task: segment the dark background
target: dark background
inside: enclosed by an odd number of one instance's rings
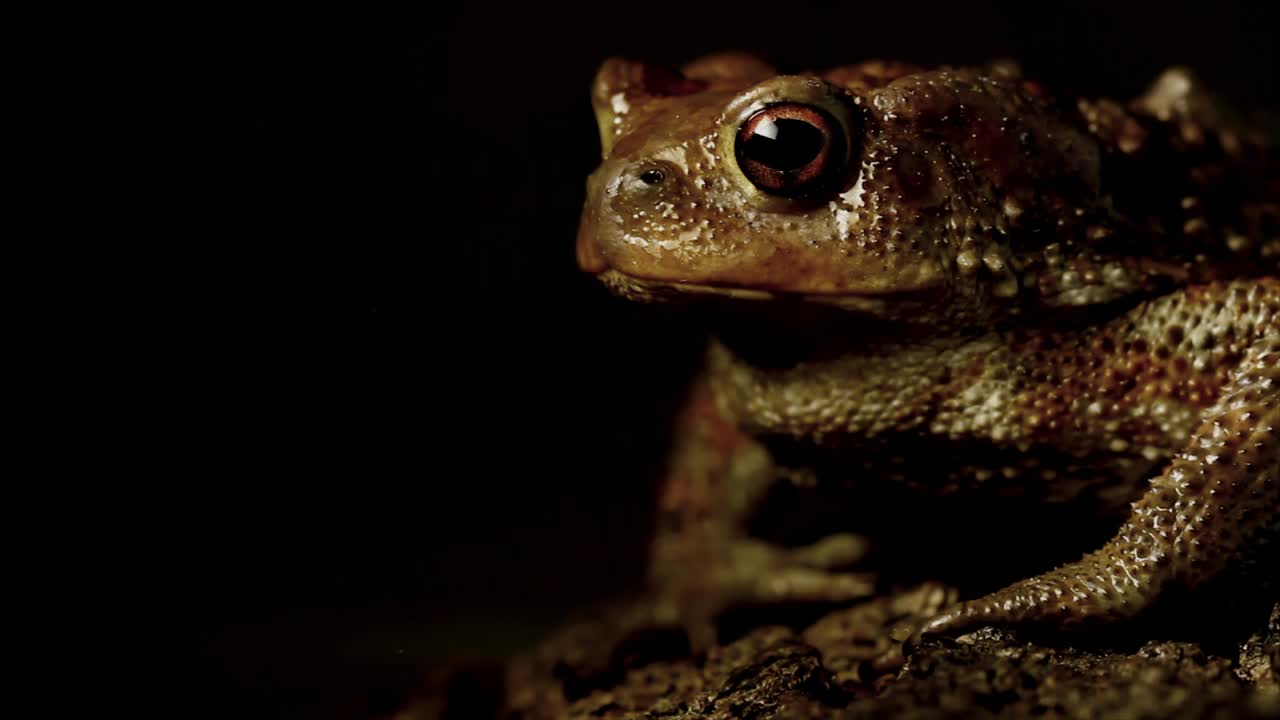
[[[205,673],[242,691],[257,709],[283,713],[388,706],[422,670],[445,662],[497,660],[529,644],[582,607],[634,587],[642,570],[650,491],[665,439],[665,422],[698,355],[698,334],[678,319],[615,303],[574,269],[572,245],[585,177],[599,156],[587,90],[597,63],[615,53],[679,64],[708,51],[749,48],[795,70],[879,57],[958,64],[1017,57],[1032,76],[1087,93],[1131,96],[1168,64],[1188,64],[1233,106],[1246,113],[1277,108],[1275,12],[1249,4],[789,2],[469,5],[446,8],[207,6],[199,13],[199,63],[193,84],[193,218],[204,265],[195,367],[173,379],[174,415],[160,420],[181,449],[154,490],[171,510],[157,517],[130,504],[78,554],[80,576],[134,598],[67,613],[53,632],[79,640],[72,653],[145,670],[181,649],[198,651]]]

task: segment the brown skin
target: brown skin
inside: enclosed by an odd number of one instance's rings
[[[591,178],[577,248],[580,265],[627,299],[689,303],[716,316],[708,366],[679,428],[652,573],[674,616],[704,618],[732,603],[765,600],[846,600],[871,593],[868,578],[832,571],[858,557],[863,546],[849,534],[786,550],[748,539],[742,527],[782,468],[830,482],[831,468],[856,468],[859,483],[886,480],[945,494],[1018,491],[1049,502],[1092,496],[1131,510],[1115,538],[1083,559],[942,611],[923,630],[950,634],[982,624],[1048,623],[1062,628],[1137,614],[1169,587],[1196,588],[1210,581],[1280,520],[1280,189],[1273,158],[1260,142],[1221,123],[1201,90],[1182,71],[1171,71],[1133,103],[1052,97],[1009,66],[948,70],[869,61],[816,75],[780,76],[757,59],[724,54],[700,60],[677,74],[641,63],[610,59],[597,75],[593,96],[605,158]],[[747,167],[745,124],[770,107],[786,107],[777,119],[815,117],[827,154],[801,149],[779,175]],[[966,449],[940,474],[911,473],[912,457],[948,446]],[[769,184],[789,176],[800,185],[778,194]],[[812,154],[819,164],[793,168]]]

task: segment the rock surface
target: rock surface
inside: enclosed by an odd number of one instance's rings
[[[1210,651],[1197,642],[1166,640],[1135,643],[1042,644],[1009,631],[988,628],[951,640],[929,640],[910,650],[904,663],[885,664],[886,651],[896,647],[906,621],[929,615],[952,598],[947,588],[932,584],[828,613],[800,628],[772,624],[751,628],[735,639],[694,657],[670,637],[638,640],[627,657],[615,656],[614,667],[583,676],[568,670],[574,651],[601,642],[602,620],[573,627],[506,667],[502,699],[435,696],[398,714],[396,720],[456,717],[496,716],[532,720],[559,718],[711,719],[1033,717],[1058,718],[1280,718],[1280,604],[1238,648],[1238,654]]]

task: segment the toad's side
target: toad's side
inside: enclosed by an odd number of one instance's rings
[[[952,633],[981,624],[1044,623],[1063,628],[1135,615],[1169,588],[1200,588],[1237,560],[1280,518],[1280,181],[1264,144],[1224,125],[1186,73],[1168,72],[1144,95],[1131,103],[1054,97],[1009,67],[935,70],[875,61],[812,75],[781,75],[752,57],[712,56],[673,73],[645,64],[612,59],[597,75],[593,96],[605,157],[591,179],[578,242],[578,263],[626,299],[680,304],[704,316],[714,335],[706,369],[679,424],[654,555],[655,619],[686,623],[698,645],[710,640],[707,618],[735,603],[789,600],[847,601],[874,592],[872,577],[839,571],[863,553],[862,540],[841,531],[802,546],[781,547],[749,536],[746,528],[779,480],[870,489],[904,485],[931,495],[1006,496],[1120,512],[1124,522],[1111,540],[1084,558],[941,611],[924,630]]]

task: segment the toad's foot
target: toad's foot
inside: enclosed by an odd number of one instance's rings
[[[867,550],[867,540],[842,532],[803,547],[787,548],[752,539],[738,538],[728,542],[721,559],[700,569],[695,565],[672,566],[670,561],[656,579],[659,587],[666,587],[673,603],[685,614],[693,607],[700,607],[708,617],[735,606],[814,602],[845,602],[869,596],[876,588],[876,577],[871,574],[838,572],[862,558]]]
[[[809,546],[791,549],[781,548],[755,541],[741,541],[732,551],[731,560],[722,579],[727,601],[759,604],[804,602],[840,603],[868,596],[875,590],[875,575],[839,572],[835,568],[846,567],[865,555],[866,543],[862,538],[848,534],[835,534]]]
[[[1126,555],[1113,541],[1101,551],[1045,574],[1016,583],[979,599],[963,602],[948,609],[924,625],[918,635],[946,634],[954,635],[986,625],[1010,625],[1028,623],[1052,624],[1063,629],[1088,622],[1127,617],[1146,607],[1171,577],[1164,567],[1147,568],[1131,554]],[[1154,564],[1162,561],[1154,558],[1147,561]]]
[[[666,561],[655,566],[655,581],[662,599],[655,606],[655,618],[663,625],[684,627],[694,653],[705,651],[716,644],[715,619],[725,611],[742,607],[762,607],[812,603],[838,604],[868,597],[876,590],[876,575],[869,573],[844,572],[837,569],[848,567],[865,555],[868,544],[863,538],[849,534],[834,534],[808,546],[796,548],[783,548],[756,540],[736,539],[731,541],[716,561],[703,565],[672,562],[674,558],[668,554]]]
[[[955,634],[981,625],[1041,623],[1062,627],[1131,616],[1149,605],[1167,584],[1190,588],[1202,585],[1256,544],[1255,538],[1280,511],[1280,347],[1280,334],[1265,335],[1253,342],[1217,403],[1209,409],[1186,447],[1152,483],[1119,533],[1103,548],[1074,563],[1012,585],[980,599],[959,604],[924,625],[922,634]]]
[[[738,538],[724,541],[714,559],[704,554],[713,543],[689,543],[676,538],[659,538],[655,547],[659,552],[653,575],[653,589],[639,598],[602,611],[599,617],[567,629],[541,647],[536,663],[559,678],[569,694],[604,685],[627,668],[662,659],[702,654],[718,644],[717,619],[728,610],[744,607],[812,603],[841,603],[868,597],[874,593],[877,578],[870,574],[840,572],[834,569],[848,566],[865,556],[867,541],[854,535],[838,534],[801,548],[782,548],[758,541]]]

